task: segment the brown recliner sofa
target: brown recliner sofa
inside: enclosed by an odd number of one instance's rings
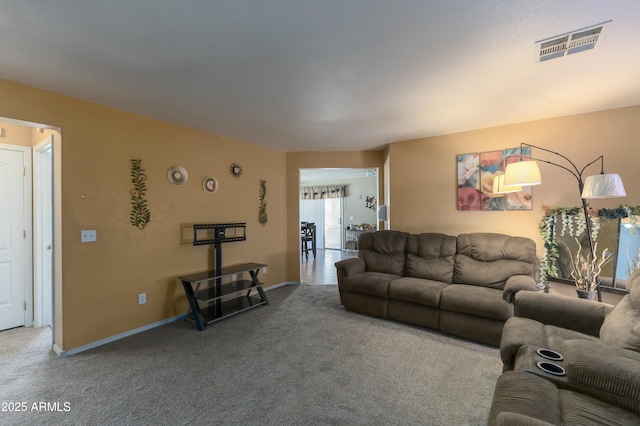
[[[453,236],[437,233],[411,234],[399,231],[386,230],[361,234],[358,243],[359,250],[358,257],[345,259],[336,263],[340,298],[346,309],[378,317],[391,319],[425,327],[492,345],[499,346],[504,323],[513,315],[512,297],[520,290],[538,291],[534,277],[537,271],[536,243],[531,239],[492,233],[475,233]]]
[[[640,269],[628,277],[629,292],[617,306],[581,299],[541,293],[520,292],[516,295],[514,303],[516,317],[509,319],[505,325],[500,350],[505,372],[497,381],[488,424],[504,424],[503,420],[516,416],[522,424],[624,424],[640,425]],[[546,361],[537,354],[537,349],[552,349],[562,356],[561,360],[550,362],[563,368],[559,376],[542,371],[536,363]]]

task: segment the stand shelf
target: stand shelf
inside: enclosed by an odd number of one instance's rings
[[[232,315],[263,305],[268,305],[268,301],[262,285],[258,279],[258,272],[267,265],[256,263],[244,263],[223,268],[219,271],[212,270],[180,277],[190,306],[190,317],[195,320],[198,330],[202,331],[208,325]],[[236,279],[226,283],[222,282],[224,277],[236,277],[248,272],[252,279]]]
[[[207,325],[233,315],[259,306],[268,305],[267,297],[258,278],[259,271],[268,265],[257,263],[244,263],[226,267],[222,267],[222,253],[220,245],[226,242],[246,240],[246,223],[234,223],[232,224],[199,224],[193,225],[194,231],[193,245],[214,245],[214,269],[180,277],[190,308],[189,317],[195,321],[198,330],[203,331]],[[198,239],[198,231],[213,229],[214,233],[213,238]],[[227,232],[228,228],[241,228],[241,234],[235,229],[231,232]],[[245,273],[249,273],[250,279],[243,278]],[[230,281],[224,279],[231,277]]]

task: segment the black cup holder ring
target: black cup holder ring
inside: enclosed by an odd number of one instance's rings
[[[563,360],[563,356],[559,353],[550,349],[546,349],[542,348],[536,350],[536,353],[543,358],[554,361],[561,361]]]
[[[545,362],[538,362],[537,364],[538,368],[547,373],[552,375],[559,376],[566,376],[566,373],[563,367],[559,365],[549,362],[543,361]]]

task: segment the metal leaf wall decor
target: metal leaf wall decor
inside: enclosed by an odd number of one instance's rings
[[[258,220],[260,224],[264,225],[267,223],[268,219],[266,210],[267,206],[265,199],[267,190],[266,187],[266,180],[260,180],[260,184],[259,195],[260,203],[258,216]]]
[[[131,159],[131,170],[130,174],[134,188],[130,191],[132,210],[130,216],[130,223],[134,226],[141,230],[144,229],[148,222],[150,222],[151,216],[150,212],[147,206],[147,201],[144,197],[146,194],[146,183],[147,177],[144,172],[146,171],[141,166],[141,159]]]

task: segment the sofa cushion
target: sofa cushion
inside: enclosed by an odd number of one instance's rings
[[[456,237],[438,233],[423,233],[416,235],[410,235],[407,244],[406,270],[405,275],[411,277],[422,278],[439,281],[446,283],[451,283],[453,276],[454,258],[456,250]]]
[[[407,277],[394,280],[390,283],[389,290],[389,299],[406,301],[420,304],[438,308],[440,304],[440,297],[442,290],[449,285],[442,282],[431,280],[416,278]]]
[[[397,275],[375,272],[366,272],[343,278],[342,289],[345,292],[351,292],[365,294],[384,298],[388,298],[388,289],[391,281],[400,277]]]
[[[471,285],[457,284],[455,285],[450,285],[443,289],[440,302],[440,308],[444,310],[504,321],[506,321],[513,316],[513,306],[502,298],[502,292],[498,290],[485,287]]]
[[[611,404],[575,391],[559,389],[551,382],[543,378],[520,371],[510,371],[502,374],[498,379],[494,392],[487,425],[507,424],[512,425],[534,425],[539,423],[531,422],[529,418],[555,425],[637,425],[640,421],[640,416]],[[520,416],[509,417],[512,421],[505,423],[499,423],[500,413],[514,413]]]
[[[640,353],[640,310],[635,307],[632,300],[631,295],[626,295],[618,304],[608,316],[606,317],[600,330],[600,338],[603,343],[614,346],[635,351]]]
[[[470,234],[460,234],[457,238],[457,251],[454,270],[453,283],[471,284],[499,289],[503,289],[507,279],[514,275],[526,275],[533,276],[535,272],[535,266],[537,262],[535,242],[529,238],[519,237],[512,237],[507,235],[491,233],[474,233]]]
[[[596,342],[600,340],[593,336],[569,329],[550,325],[545,325],[544,328],[546,339],[546,347],[555,351],[560,352],[562,351],[562,344],[569,340],[582,340]]]
[[[387,273],[402,276],[404,272],[407,242],[409,234],[404,232],[388,230],[373,232],[366,232],[361,234],[358,241],[359,252],[358,255],[365,263],[367,271]]]
[[[640,417],[632,412],[628,411],[595,398],[580,393],[567,390],[559,390],[558,397],[562,413],[563,424],[568,425],[636,425],[640,424]]]
[[[640,415],[640,353],[600,343],[596,343],[579,340],[568,340],[563,344],[561,353],[566,357],[564,364],[570,384],[581,387],[581,392],[636,413]]]

